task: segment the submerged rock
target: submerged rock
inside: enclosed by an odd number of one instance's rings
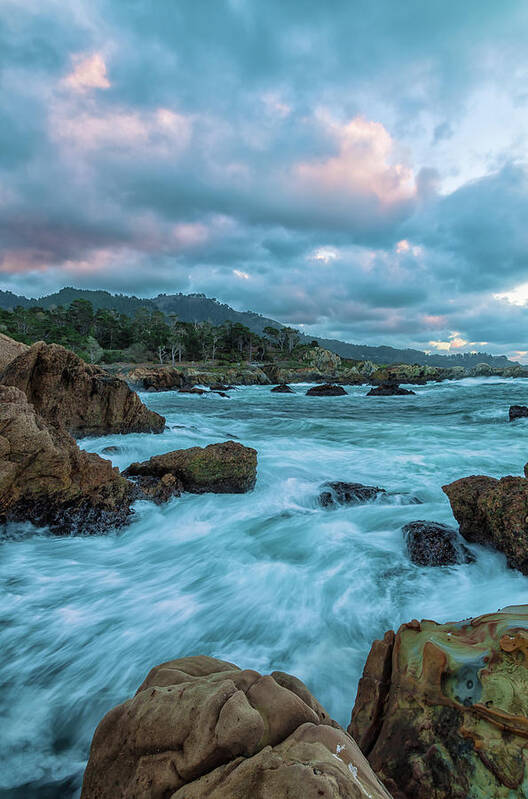
[[[528,406],[514,405],[509,408],[509,421],[513,421],[519,418],[523,418],[528,417]]]
[[[410,799],[508,799],[525,796],[528,756],[528,606],[520,606],[456,623],[438,624],[432,621],[412,622],[402,625],[396,635],[391,631],[373,645],[363,672],[348,732],[354,737],[376,773],[395,797]]]
[[[58,345],[39,342],[10,362],[0,375],[0,383],[7,386],[14,386],[23,391],[39,415],[47,422],[55,427],[62,427],[76,437],[117,433],[148,432],[162,432],[165,425],[165,418],[147,408],[124,381],[110,375],[97,366],[86,363],[74,353]]]
[[[338,481],[325,483],[321,487],[322,490],[319,496],[319,503],[324,507],[326,507],[343,504],[359,504],[367,502],[374,499],[379,496],[387,493],[384,488],[363,485],[359,483]]]
[[[281,383],[271,389],[271,392],[276,393],[288,393],[292,394],[295,393],[291,388],[291,387],[284,383]]]
[[[164,799],[279,799],[286,796],[292,799],[390,799],[353,740],[330,717],[299,679],[280,672],[265,676],[204,655],[166,662],[152,670],[134,697],[113,709],[103,718],[94,734],[82,789],[82,799]]]
[[[453,513],[460,527],[460,533],[468,541],[490,546],[504,553],[510,566],[528,575],[528,480],[522,477],[508,476],[499,480],[485,476],[470,476],[445,485],[442,489],[449,499]]]
[[[400,387],[400,385],[396,383],[384,383],[371,389],[366,396],[392,396],[415,395],[414,391]]]
[[[306,395],[309,396],[339,396],[346,395],[347,393],[344,388],[340,385],[326,383],[321,385],[315,386],[307,390]]]
[[[0,521],[29,521],[39,526],[48,525],[55,534],[86,533],[100,533],[110,527],[120,527],[129,519],[133,487],[110,462],[94,454],[81,451],[75,441],[66,431],[49,426],[28,402],[24,393],[15,387],[0,385]]]
[[[139,478],[155,478],[159,480],[168,474],[172,475],[180,482],[182,490],[194,493],[212,492],[217,493],[245,493],[255,486],[257,465],[257,451],[234,441],[227,442],[209,445],[204,448],[196,447],[174,451],[153,457],[144,462],[131,464],[123,473],[126,477]]]
[[[202,389],[195,386],[189,387],[190,386],[185,386],[179,389],[179,393],[185,393],[201,395],[207,394],[209,392],[205,389]]]
[[[410,559],[415,564],[425,566],[433,566],[450,565],[473,562],[475,559],[471,552],[460,542],[457,530],[441,523],[425,521],[415,521],[403,526],[402,531]]]

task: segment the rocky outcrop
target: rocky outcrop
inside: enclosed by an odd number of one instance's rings
[[[441,523],[425,521],[415,521],[403,526],[402,531],[409,556],[413,563],[423,566],[439,566],[473,562],[475,559],[471,552],[460,542],[457,530]]]
[[[373,645],[362,676],[348,731],[356,740],[374,770],[396,799],[508,799],[525,797],[528,771],[528,606],[520,606],[457,623],[437,624],[432,621],[412,621],[401,626],[396,635],[391,631]]]
[[[1,333],[0,334],[0,371],[4,369],[7,365],[19,355],[29,350],[29,346],[21,342],[19,342]]]
[[[322,385],[315,386],[307,390],[306,395],[309,396],[342,396],[348,394],[343,387],[339,385],[331,384],[327,383]]]
[[[82,799],[228,799],[279,799],[284,796],[294,799],[391,799],[375,776],[353,740],[335,723],[300,680],[279,671],[267,677],[209,657],[198,656],[167,662],[152,670],[134,697],[110,711],[99,724],[93,739],[81,795]]]
[[[147,408],[125,382],[104,372],[101,368],[86,363],[74,353],[58,345],[38,342],[7,365],[0,375],[0,384],[16,387],[23,391],[39,415],[47,422],[55,427],[62,427],[74,436],[100,435],[113,433],[160,432],[164,429],[166,419]]]
[[[329,507],[346,504],[362,504],[372,500],[383,494],[386,494],[385,489],[372,486],[368,486],[358,483],[338,481],[324,483],[321,487],[321,492],[318,498],[319,503],[324,507]]]
[[[528,406],[514,405],[509,408],[509,422],[513,421],[519,418],[524,418],[528,417]]]
[[[153,390],[158,391],[171,390],[182,387],[186,382],[184,371],[173,367],[164,366],[157,367],[137,367],[127,372],[125,376],[127,381],[133,386],[143,390]]]
[[[504,553],[510,566],[528,575],[528,479],[522,477],[508,476],[499,480],[491,477],[483,476],[469,476],[442,487],[448,497],[454,516],[459,524],[461,535],[468,541],[490,546]]]
[[[133,487],[110,462],[92,454],[80,450],[73,438],[65,430],[52,428],[39,416],[28,402],[24,393],[15,387],[0,385],[0,521],[29,521],[39,526],[48,526],[56,534],[85,533],[100,533],[108,528],[122,526],[128,520]]]
[[[285,393],[292,394],[295,392],[286,384],[282,383],[272,388],[271,391],[273,393]]]
[[[305,351],[301,357],[301,360],[309,366],[324,372],[336,373],[339,369],[342,362],[340,356],[333,352],[321,347],[314,347]]]
[[[217,493],[245,493],[255,486],[257,466],[257,454],[255,450],[233,441],[227,442],[209,445],[204,448],[196,447],[174,451],[153,457],[146,461],[132,464],[122,473],[126,476],[135,479],[139,478],[140,486],[142,478],[153,478],[160,480],[171,474],[179,483],[181,490],[196,493],[212,492]]]
[[[411,390],[402,388],[396,383],[389,382],[391,383],[385,383],[370,390],[366,396],[392,396],[415,395],[415,392]]]

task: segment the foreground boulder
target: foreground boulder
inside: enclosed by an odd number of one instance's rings
[[[368,392],[366,396],[392,396],[415,395],[414,391],[400,387],[400,385],[396,383],[388,382],[373,388]]]
[[[276,393],[286,393],[293,394],[294,392],[291,388],[291,387],[284,383],[281,383],[271,389],[271,392]]]
[[[177,492],[182,490],[194,493],[212,492],[217,493],[243,493],[252,489],[256,483],[257,460],[257,451],[234,441],[227,442],[209,445],[204,448],[196,447],[174,451],[153,457],[146,461],[131,464],[123,473],[127,477],[136,478],[141,488],[144,478],[160,480],[171,474],[176,480],[174,487]]]
[[[432,621],[413,621],[401,627],[396,635],[391,631],[373,645],[365,666],[348,730],[358,743],[374,770],[396,799],[511,799],[525,797],[528,777],[528,609],[526,605],[455,623],[437,624]]]
[[[21,342],[19,342],[1,333],[0,334],[0,371],[4,369],[7,365],[19,355],[29,350],[29,346]]]
[[[80,450],[73,438],[63,430],[49,426],[35,411],[22,391],[14,387],[0,386],[0,521],[29,521],[39,526],[48,525],[55,534],[68,534],[73,532],[98,533],[110,527],[119,527],[128,521],[133,487],[110,462],[96,455]]]
[[[460,527],[460,533],[468,541],[493,547],[506,555],[508,565],[528,575],[528,479],[520,477],[508,476],[499,480],[485,476],[470,476],[446,485],[442,489],[449,499],[453,513]]]
[[[266,676],[209,657],[197,656],[167,662],[152,670],[134,697],[113,709],[103,718],[94,735],[82,790],[82,799],[207,799],[321,799],[391,799],[377,779],[355,743],[329,716],[300,680],[281,672]]]
[[[433,566],[452,565],[473,562],[475,559],[471,552],[459,541],[459,534],[455,529],[441,523],[425,521],[415,521],[403,526],[402,531],[410,559],[415,564],[425,566]]]
[[[528,417],[528,406],[513,405],[509,409],[509,422],[513,421],[519,418],[523,418]]]
[[[346,504],[361,504],[372,500],[381,495],[386,493],[385,489],[373,486],[368,486],[356,483],[337,481],[325,483],[321,486],[321,492],[318,499],[320,504],[324,507]]]
[[[339,396],[346,395],[347,393],[344,388],[340,385],[326,383],[326,384],[315,386],[307,390],[306,395],[309,396]]]
[[[74,436],[102,435],[112,433],[161,432],[165,425],[165,418],[147,408],[123,380],[109,375],[97,366],[86,363],[74,353],[58,345],[38,342],[8,364],[0,375],[0,383],[18,388],[23,391],[39,415],[47,422],[56,427],[62,427]]]

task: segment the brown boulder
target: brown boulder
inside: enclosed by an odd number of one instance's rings
[[[126,373],[125,377],[128,382],[139,388],[146,390],[152,389],[156,391],[172,390],[183,386],[185,382],[184,373],[182,369],[177,369],[170,366],[162,366],[157,368],[153,367],[137,367]]]
[[[439,624],[432,621],[415,621],[402,625],[396,635],[390,630],[383,641],[375,641],[366,663],[348,731],[356,740],[374,770],[396,799],[511,799],[524,797],[528,776],[528,609],[526,605],[455,623]]]
[[[59,345],[39,342],[10,362],[0,375],[0,383],[17,387],[24,392],[39,414],[50,424],[57,427],[61,426],[74,436],[102,435],[111,433],[160,432],[164,429],[165,421],[163,417],[148,409],[124,381],[110,375],[100,368],[86,363],[74,353]]]
[[[342,396],[347,394],[346,390],[340,385],[325,383],[327,384],[318,385],[311,388],[306,391],[306,396]]]
[[[485,476],[469,476],[442,487],[449,499],[453,513],[460,526],[460,533],[468,541],[491,546],[504,553],[510,566],[528,575],[528,480],[522,477],[508,476],[499,480]]]
[[[162,479],[170,473],[180,483],[183,490],[194,493],[212,492],[217,493],[243,493],[253,489],[256,480],[257,454],[255,450],[233,441],[209,445],[204,448],[198,447],[173,451],[153,457],[146,461],[133,463],[123,472],[126,477],[139,478],[139,486],[144,478],[153,478]]]
[[[134,697],[110,711],[100,723],[94,735],[82,790],[82,799],[140,799],[226,799],[279,799],[284,796],[293,799],[390,799],[352,739],[332,720],[299,680],[279,672],[266,676],[209,657],[200,656],[167,662],[152,670]]]
[[[0,370],[2,370],[13,360],[19,355],[29,350],[29,346],[21,342],[19,342],[1,333],[0,334]]]
[[[80,450],[73,438],[64,430],[51,427],[36,413],[23,392],[14,387],[0,386],[0,521],[26,520],[40,526],[47,525],[57,534],[68,534],[74,532],[98,533],[109,527],[121,526],[126,522],[130,513],[132,486],[109,461]]]

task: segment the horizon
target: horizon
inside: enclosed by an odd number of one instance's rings
[[[0,44],[4,56],[0,180],[0,288],[29,298],[48,295],[73,282],[81,288],[150,297],[163,293],[201,294],[301,329],[309,336],[450,355],[481,350],[527,364],[528,242],[525,222],[527,205],[528,94],[526,90],[528,7],[520,1],[447,3],[336,1],[331,10],[312,0],[297,5],[270,0],[264,7],[253,0],[222,0],[204,12],[187,0],[174,5],[124,7],[113,0],[57,6],[53,1],[6,0],[0,13]]]

